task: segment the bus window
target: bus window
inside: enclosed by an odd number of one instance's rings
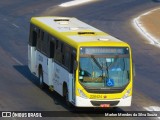
[[[43,32],[42,33],[42,45],[41,43],[42,47],[42,52],[46,55],[48,56],[48,48],[49,50],[48,45],[48,34]]]
[[[49,56],[50,58],[54,58],[55,49],[55,45],[53,41],[50,41],[50,51]]]
[[[34,27],[31,23],[30,27],[30,31],[29,44],[34,47],[36,46],[37,40],[37,36],[36,27]]]
[[[74,67],[74,61],[76,60],[75,56],[77,56],[73,53],[71,53],[70,66],[70,73],[73,73]]]
[[[59,42],[60,41],[56,40],[56,49],[58,49]]]
[[[64,45],[65,44],[61,43],[61,52],[65,51],[64,50]]]
[[[37,34],[34,30],[33,32],[32,39],[32,46],[36,46],[37,40]]]
[[[37,50],[41,51],[41,38],[40,35],[41,37],[40,32],[41,32],[39,28],[38,31],[38,35],[36,47]]]
[[[40,29],[38,29],[38,38],[40,38]]]
[[[63,53],[64,61],[64,65],[68,70],[69,68],[69,63],[70,59],[69,61],[70,55],[70,47],[68,45],[64,45],[63,48]]]
[[[30,33],[30,35],[29,44],[34,47],[36,46],[37,42],[37,35],[36,31],[34,31]]]
[[[41,39],[43,42],[44,38],[44,33],[45,32],[41,31]]]

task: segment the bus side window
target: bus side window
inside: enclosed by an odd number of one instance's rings
[[[41,43],[42,47],[42,52],[46,55],[48,56],[48,34],[46,32],[42,32],[43,36],[42,34],[42,45]]]
[[[32,46],[34,46],[35,47],[37,43],[37,34],[34,30],[33,32],[32,37]]]
[[[61,45],[62,42],[57,39],[56,40],[56,45],[55,56],[55,60],[60,64],[62,64],[62,58]]]
[[[41,51],[41,42],[40,33],[41,31],[42,30],[38,29],[38,35],[36,47],[37,50]]]
[[[62,49],[63,43],[57,39],[56,42],[56,50],[59,50],[57,51],[62,52],[63,47]]]
[[[70,73],[73,73],[74,67],[75,55],[74,53],[71,53],[70,66]]]
[[[68,69],[69,69],[69,63],[70,59],[69,61],[70,55],[70,47],[67,45],[62,45],[64,46],[62,52],[63,50],[63,59],[65,60],[62,61],[64,66]]]
[[[34,47],[36,46],[37,42],[37,36],[36,27],[31,24],[30,27],[30,31],[29,44]]]
[[[62,43],[61,44],[61,49],[62,59],[62,63],[65,67],[69,68],[68,67],[66,63],[67,58],[68,60],[67,56],[68,50],[67,51],[68,46],[66,44]]]
[[[59,45],[59,41],[57,39],[56,41],[56,49],[58,49]]]
[[[44,33],[45,32],[41,31],[41,40],[44,41]]]
[[[49,56],[50,58],[54,58],[55,48],[55,43],[52,41],[50,41],[50,51]]]
[[[40,29],[38,29],[38,38],[40,38]]]

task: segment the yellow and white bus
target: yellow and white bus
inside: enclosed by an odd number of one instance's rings
[[[91,26],[75,18],[69,17],[53,17],[35,17],[31,18],[30,25],[30,35],[28,47],[28,65],[30,70],[33,74],[39,78],[40,86],[43,87],[45,83],[50,89],[55,91],[66,99],[66,102],[78,107],[116,107],[131,106],[132,94],[133,79],[133,75],[132,54],[130,46],[126,43],[102,31]]]

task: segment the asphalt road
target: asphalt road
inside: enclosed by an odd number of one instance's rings
[[[32,75],[29,70],[27,66],[27,47],[29,31],[29,21],[32,16],[56,15],[61,16],[73,16],[110,34],[130,44],[133,50],[133,54],[136,71],[136,76],[134,80],[134,86],[132,107],[126,108],[119,108],[114,111],[139,111],[137,110],[145,111],[144,107],[155,106],[160,106],[160,81],[160,49],[154,46],[147,43],[144,37],[139,34],[134,28],[131,21],[133,18],[144,12],[154,8],[160,6],[160,3],[149,0],[103,0],[74,7],[67,8],[63,8],[56,6],[68,0],[10,0],[6,0],[4,1],[0,1],[0,97],[0,111],[66,111],[70,111],[65,104],[62,97],[61,97],[55,93],[53,93],[48,90],[42,90],[38,87],[38,83],[37,78]],[[91,117],[86,113],[79,115],[78,113],[77,116],[84,116],[88,119],[96,119],[95,117]],[[95,114],[97,113],[97,110],[87,109]],[[151,119],[149,118],[132,118],[135,119]],[[78,117],[75,119],[83,119],[85,118]],[[102,117],[98,119],[107,119]],[[62,118],[56,118],[59,119],[64,119]],[[114,118],[108,118],[111,119],[116,119]]]

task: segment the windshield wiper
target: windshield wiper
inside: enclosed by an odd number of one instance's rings
[[[95,55],[91,55],[91,57],[95,63],[99,68],[100,69],[102,70],[102,66],[100,64],[94,56]]]
[[[95,63],[99,68],[101,71],[102,69],[102,78],[104,81],[104,87],[106,84],[106,80],[104,80],[104,75],[103,77],[104,70],[103,72],[104,67],[103,69],[103,63],[102,66],[100,64],[97,60],[92,54],[91,57]],[[109,77],[109,73],[107,68],[106,67],[108,77],[106,75],[106,78],[110,78]]]

